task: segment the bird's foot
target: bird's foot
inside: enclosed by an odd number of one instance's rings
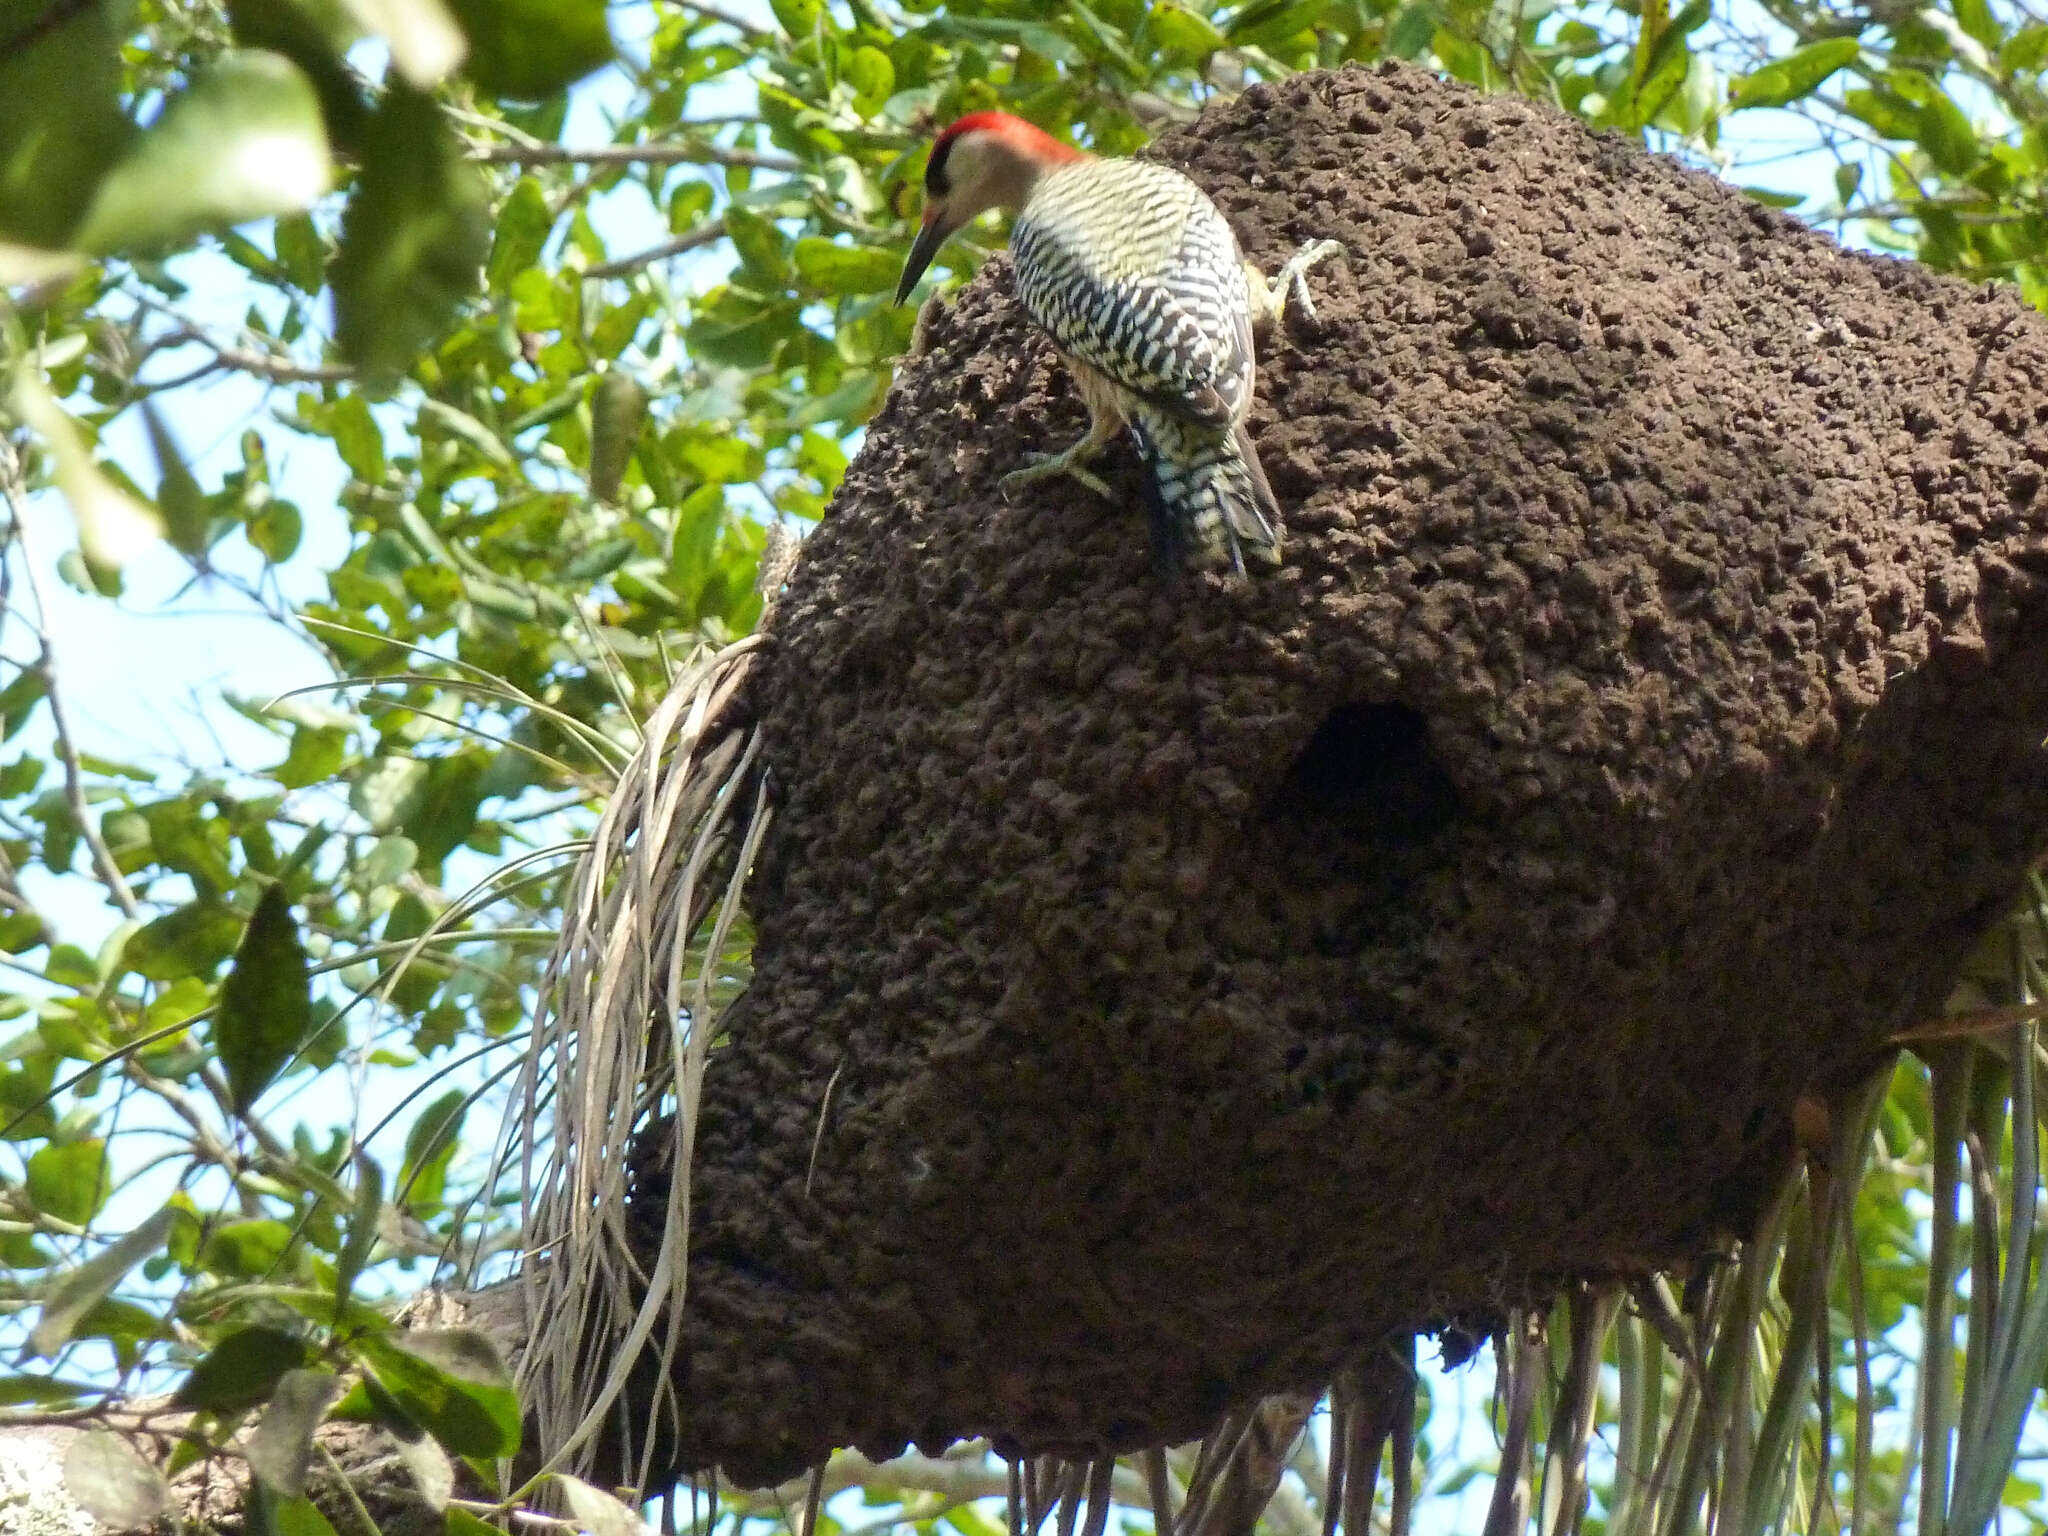
[[[1078,444],[1062,453],[1031,455],[1026,466],[1003,476],[998,486],[1006,497],[1012,497],[1022,488],[1037,481],[1061,475],[1074,479],[1105,499],[1114,499],[1108,485],[1100,478],[1082,466],[1084,444]]]
[[[1278,324],[1290,298],[1312,324],[1320,322],[1305,276],[1311,268],[1345,250],[1340,242],[1332,238],[1311,242],[1300,249],[1281,267],[1269,284],[1254,285],[1255,303],[1262,299],[1263,314],[1258,317],[1262,325]]]

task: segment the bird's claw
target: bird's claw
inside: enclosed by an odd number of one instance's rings
[[[1313,266],[1343,252],[1342,243],[1333,239],[1323,239],[1304,246],[1282,266],[1276,286],[1284,294],[1290,296],[1300,311],[1312,325],[1321,323],[1307,281],[1307,273]]]
[[[1104,481],[1065,454],[1033,454],[1027,466],[1004,475],[999,482],[999,488],[1006,498],[1012,497],[1024,487],[1041,480],[1061,475],[1074,479],[1105,499],[1113,499],[1111,491]]]

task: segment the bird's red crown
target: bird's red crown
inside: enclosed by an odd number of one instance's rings
[[[935,138],[928,161],[927,180],[931,180],[935,171],[941,175],[952,145],[965,135],[978,132],[994,133],[1013,148],[1030,158],[1050,162],[1066,162],[1086,158],[1083,152],[1061,141],[1025,120],[1003,111],[986,110],[965,115],[948,126]]]

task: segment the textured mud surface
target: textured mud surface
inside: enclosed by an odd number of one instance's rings
[[[1374,1340],[1578,1276],[1675,1263],[1745,1223],[1786,1155],[1795,1098],[1839,1093],[1893,1027],[1937,1006],[1955,962],[2048,841],[2048,326],[2010,298],[1850,254],[1722,187],[1517,100],[1484,99],[1413,73],[1346,72],[1257,91],[1157,146],[1210,190],[1264,266],[1323,235],[1349,250],[1314,276],[1323,328],[1294,325],[1264,348],[1255,435],[1289,521],[1286,570],[1249,586],[1156,584],[1127,447],[1109,459],[1118,505],[1057,484],[1005,503],[995,478],[1082,431],[1083,411],[995,265],[930,329],[794,576],[760,698],[783,807],[757,874],[758,978],[710,1072],[695,1194],[683,1461],[758,1481],[847,1442],[874,1453],[986,1431],[1035,1449],[1132,1446],[1199,1433],[1226,1402],[1321,1381]],[[663,1180],[648,1169],[637,1198],[654,1224]]]

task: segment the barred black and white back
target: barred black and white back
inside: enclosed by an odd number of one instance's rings
[[[1255,388],[1251,296],[1237,240],[1222,215],[1194,183],[1171,168],[1132,160],[1086,160],[1051,168],[1039,180],[1014,227],[1011,242],[1017,292],[1026,309],[1072,363],[1094,370],[1123,393],[1121,409],[1151,469],[1155,550],[1175,565],[1244,567],[1279,563],[1279,511],[1244,426]]]

